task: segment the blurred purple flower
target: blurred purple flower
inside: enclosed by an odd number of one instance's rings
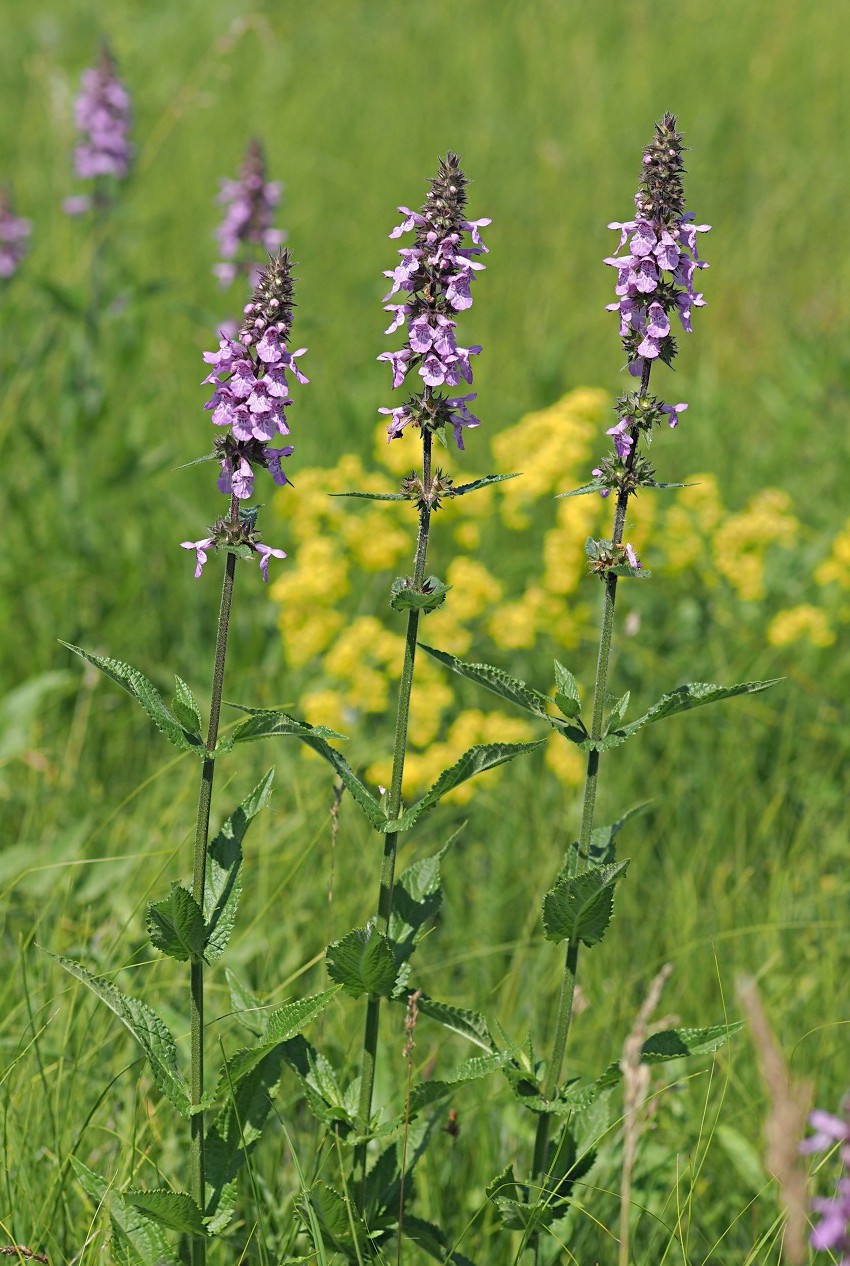
[[[11,278],[27,253],[31,227],[30,221],[16,216],[13,210],[9,189],[0,188],[0,278]]]
[[[809,1153],[830,1150],[835,1143],[840,1143],[840,1158],[845,1171],[839,1179],[834,1198],[815,1198],[812,1202],[812,1208],[823,1217],[811,1234],[811,1246],[817,1251],[829,1251],[842,1254],[840,1261],[841,1266],[850,1266],[850,1176],[846,1173],[850,1166],[850,1098],[844,1104],[845,1118],[838,1117],[821,1110],[815,1110],[810,1114],[809,1121],[815,1133],[800,1144],[800,1152]]]
[[[223,221],[216,231],[222,261],[214,266],[214,271],[223,287],[231,285],[239,272],[249,272],[258,266],[257,254],[261,251],[269,256],[279,249],[285,239],[285,233],[272,227],[273,213],[280,200],[282,189],[281,183],[267,181],[264,151],[261,142],[251,140],[237,180],[223,179],[217,201],[225,208]],[[239,249],[249,247],[250,259],[238,261]]]
[[[75,103],[75,118],[77,130],[81,138],[74,151],[74,164],[77,177],[86,181],[108,176],[122,181],[128,175],[133,149],[128,138],[131,119],[130,100],[127,90],[118,77],[116,64],[107,45],[103,43],[98,64],[84,71],[81,78],[81,88]],[[91,199],[86,200],[84,196],[76,196],[65,200],[63,206],[68,214],[81,214],[93,205]]]

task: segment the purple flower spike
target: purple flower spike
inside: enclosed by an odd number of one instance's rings
[[[272,227],[273,213],[280,200],[282,189],[281,183],[267,181],[265,157],[261,143],[255,139],[249,145],[245,159],[236,180],[223,179],[217,201],[225,208],[223,221],[216,231],[222,261],[213,268],[223,288],[231,284],[240,271],[249,272],[256,267],[256,255],[260,252],[272,254],[279,249],[285,239],[285,233]],[[236,260],[240,249],[249,248],[250,260],[241,263]]]
[[[81,88],[75,103],[75,121],[80,140],[75,149],[74,162],[76,174],[80,179],[90,180],[108,176],[120,181],[127,177],[133,153],[128,137],[131,120],[130,99],[126,88],[118,78],[116,64],[108,48],[104,43],[97,66],[84,71],[81,78]],[[94,200],[85,201],[82,195],[65,200],[64,208],[68,214],[80,214],[94,204]]]
[[[697,233],[709,231],[709,225],[693,225],[693,215],[684,211],[682,141],[673,116],[667,114],[657,126],[654,139],[644,152],[640,184],[635,200],[637,215],[633,221],[611,223],[608,227],[621,233],[615,254],[603,262],[618,269],[617,303],[608,306],[622,316],[620,332],[629,360],[629,371],[638,376],[644,372],[644,362],[660,357],[669,362],[676,351],[670,332],[670,311],[678,314],[684,331],[690,332],[691,307],[705,306],[703,297],[694,290],[694,275],[706,265],[697,256]],[[628,254],[620,255],[625,246]]]
[[[455,338],[456,314],[472,306],[471,284],[484,265],[476,258],[487,251],[480,234],[490,219],[466,220],[466,180],[456,155],[450,153],[441,162],[424,207],[417,213],[404,206],[397,209],[405,218],[389,234],[393,240],[412,230],[416,235],[415,246],[399,248],[400,264],[384,273],[393,286],[384,299],[385,309],[394,316],[386,332],[390,335],[407,323],[407,342],[401,350],[382,353],[378,358],[391,366],[393,388],[401,387],[411,369],[416,371],[424,389],[397,408],[379,410],[389,417],[388,439],[398,438],[409,424],[434,431],[450,428],[458,447],[463,449],[462,430],[481,424],[465,407],[475,394],[459,397],[439,397],[438,388],[455,388],[463,381],[471,385],[473,376],[471,357],[480,353],[481,346],[459,347]],[[400,291],[406,299],[403,303],[388,302]]]
[[[219,432],[212,445],[221,466],[216,486],[231,499],[229,517],[217,520],[210,537],[198,543],[183,542],[185,548],[196,548],[198,563],[195,575],[199,577],[210,546],[235,550],[246,545],[259,556],[263,579],[267,579],[269,557],[286,558],[285,552],[262,543],[255,532],[256,510],[239,508],[239,504],[253,497],[258,471],[267,470],[275,484],[281,487],[289,483],[281,462],[292,454],[293,446],[274,447],[275,436],[290,434],[286,411],[291,404],[288,374],[300,385],[309,381],[297,362],[307,349],[288,350],[293,305],[290,255],[286,250],[271,260],[267,269],[261,273],[250,301],[243,310],[244,324],[236,337],[222,337],[217,351],[202,354],[210,371],[202,381],[214,389],[205,407]]]
[[[32,226],[28,220],[18,217],[14,214],[9,190],[0,188],[0,278],[9,278],[14,275],[27,252],[29,238]]]

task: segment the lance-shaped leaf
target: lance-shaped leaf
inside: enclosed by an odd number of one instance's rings
[[[536,1199],[530,1198],[530,1188],[515,1179],[511,1163],[485,1188],[485,1193],[497,1209],[503,1225],[508,1229],[523,1231],[529,1235],[544,1229],[563,1214],[567,1202],[553,1197],[552,1193],[543,1193]]]
[[[589,739],[580,745],[586,750],[604,750],[618,745],[647,725],[657,722],[666,718],[704,705],[740,695],[759,693],[782,682],[783,677],[729,686],[720,686],[708,683],[688,683],[666,694],[643,715],[632,722],[613,730],[597,742]]]
[[[606,485],[600,481],[595,480],[578,488],[562,493],[556,495],[555,499],[561,499],[592,494],[593,493],[602,494],[606,489]]]
[[[411,578],[398,578],[392,583],[390,605],[394,611],[414,610],[426,613],[434,610],[442,605],[451,586],[444,584],[435,576],[429,576],[424,580],[421,588],[415,587]]]
[[[405,493],[379,493],[359,491],[346,491],[344,492],[327,494],[333,497],[340,497],[364,499],[387,502],[392,501],[403,501],[411,499]]]
[[[175,697],[171,705],[173,713],[182,726],[190,733],[196,735],[199,740],[203,741],[201,737],[202,722],[199,709],[191,690],[185,681],[175,674]]]
[[[174,745],[183,750],[191,751],[203,758],[207,755],[203,742],[198,734],[185,727],[165,704],[159,692],[150,680],[138,670],[123,662],[90,653],[81,648],[63,641],[61,644],[92,664],[136,699],[161,733]]]
[[[520,472],[508,474],[492,474],[459,486],[451,488],[447,495],[453,497],[462,496],[488,486],[516,478],[522,473]]]
[[[513,1059],[516,1053],[516,1047],[491,1054],[473,1057],[465,1061],[444,1078],[427,1080],[419,1083],[412,1088],[409,1100],[409,1114],[413,1114],[453,1093],[459,1085],[478,1080],[502,1068]]]
[[[178,1068],[176,1046],[172,1035],[158,1014],[141,1001],[122,993],[110,982],[94,976],[74,960],[45,951],[67,971],[82,983],[114,1012],[140,1045],[146,1056],[157,1085],[180,1113],[188,1119],[190,1112],[190,1102],[186,1086]]]
[[[171,888],[169,895],[161,901],[148,906],[147,931],[153,945],[163,953],[179,961],[200,960],[203,955],[206,935],[203,914],[191,893],[175,882]]]
[[[234,923],[241,890],[242,841],[252,820],[269,801],[275,772],[271,768],[249,795],[226,820],[208,847],[203,916],[206,924],[204,957],[209,964],[219,959],[227,946]]]
[[[548,721],[550,705],[554,702],[550,698],[500,669],[489,664],[465,662],[454,656],[419,642],[420,648],[439,662],[459,675],[473,681],[489,690],[494,694],[515,704],[524,710]]]
[[[284,1044],[281,1049],[286,1063],[299,1079],[307,1104],[314,1116],[324,1124],[333,1125],[338,1132],[344,1135],[353,1124],[356,1108],[352,1111],[345,1095],[341,1089],[333,1067],[328,1059],[301,1034]]]
[[[475,1266],[474,1262],[456,1248],[452,1248],[448,1237],[442,1229],[433,1224],[406,1212],[402,1228],[403,1235],[443,1266]]]
[[[589,862],[596,866],[613,862],[616,858],[616,837],[622,828],[634,817],[644,812],[649,806],[647,802],[629,810],[619,819],[613,823],[600,826],[592,829],[589,850]]]
[[[314,1219],[321,1239],[313,1245],[317,1250],[323,1245],[330,1246],[342,1254],[347,1262],[361,1262],[374,1258],[374,1250],[368,1231],[361,1215],[349,1204],[344,1195],[323,1181],[318,1181],[296,1201],[295,1207],[311,1239],[315,1238]]]
[[[265,1055],[237,1085],[229,1087],[229,1097],[207,1130],[205,1142],[205,1164],[208,1193],[206,1215],[211,1218],[210,1229],[220,1230],[230,1218],[231,1208],[230,1196],[234,1189],[234,1180],[260,1138],[271,1111],[274,1096],[279,1084],[285,1060],[283,1043],[279,1045]]]
[[[126,1203],[137,1209],[162,1226],[186,1234],[198,1237],[206,1237],[206,1229],[201,1211],[190,1195],[165,1189],[147,1190],[127,1189],[123,1194]]]
[[[326,955],[327,970],[332,980],[343,986],[354,997],[366,995],[390,997],[395,986],[399,967],[390,941],[372,926],[368,926],[351,931],[340,940],[329,946]]]
[[[554,663],[556,689],[555,702],[563,714],[570,719],[578,719],[580,711],[580,700],[578,686],[574,675],[560,663],[557,659]]]
[[[229,968],[224,968],[228,986],[231,1009],[237,1021],[257,1038],[264,1035],[267,1027],[268,1011],[262,1004],[260,998],[243,983]]]
[[[590,947],[602,940],[612,915],[615,884],[625,875],[629,862],[625,861],[591,868],[573,877],[562,877],[544,897],[543,906],[544,933],[547,939],[557,943],[564,940],[579,941]]]
[[[70,1161],[80,1185],[89,1197],[108,1211],[113,1235],[113,1249],[122,1254],[122,1260],[135,1266],[178,1266],[178,1260],[158,1224],[141,1211],[128,1204],[120,1192],[71,1153]],[[113,1253],[113,1260],[119,1260],[117,1255]]]
[[[514,759],[518,756],[538,749],[545,744],[546,739],[518,744],[495,744],[477,745],[467,750],[454,765],[444,771],[426,794],[395,820],[385,820],[380,829],[388,834],[409,830],[425,812],[436,805],[446,794],[474,776]]]
[[[613,706],[604,724],[604,733],[609,733],[622,724],[630,699],[630,692],[627,692],[617,700]]]
[[[480,1013],[441,1002],[422,993],[417,1002],[419,1012],[433,1019],[448,1030],[462,1036],[489,1054],[497,1049],[486,1020]]]
[[[325,1009],[340,989],[337,985],[319,994],[285,1005],[270,1014],[264,1035],[253,1047],[240,1049],[231,1057],[222,1071],[213,1097],[214,1101],[224,1102],[269,1052],[279,1045],[292,1039]]]
[[[342,754],[325,741],[327,737],[344,738],[325,727],[311,727],[280,711],[267,712],[240,707],[240,710],[252,713],[250,721],[244,723],[234,732],[234,741],[245,741],[279,735],[296,737],[330,764],[374,828],[381,830],[386,822],[386,814],[380,802],[357,776]]]
[[[399,963],[409,959],[416,945],[425,933],[429,921],[435,916],[441,905],[443,896],[440,870],[442,859],[460,833],[460,827],[439,852],[412,864],[397,877],[394,889],[392,910],[389,922],[389,937],[393,945],[395,958]]]

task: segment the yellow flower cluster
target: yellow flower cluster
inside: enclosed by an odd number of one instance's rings
[[[529,414],[492,440],[492,473],[511,474],[520,465],[522,476],[445,503],[443,510],[459,553],[435,569],[452,588],[445,603],[424,621],[423,639],[455,654],[488,656],[488,647],[526,657],[544,642],[567,651],[594,634],[598,611],[592,587],[586,584],[585,539],[610,535],[611,501],[595,496],[555,498],[587,481],[592,452],[599,442],[611,401],[601,390],[580,387],[549,408]],[[403,650],[404,618],[391,611],[387,600],[393,578],[410,567],[417,519],[412,504],[353,501],[330,495],[347,491],[386,492],[398,488],[398,477],[417,468],[421,450],[415,431],[387,445],[384,423],[376,429],[375,457],[380,469],[367,471],[359,457],[347,454],[333,468],[301,471],[297,482],[298,513],[290,522],[291,559],[273,586],[287,662],[305,678],[300,704],[307,719],[356,736],[358,748],[393,711]],[[787,493],[772,488],[754,495],[741,512],[729,513],[713,475],[695,474],[672,499],[643,497],[629,540],[640,553],[651,547],[651,567],[689,575],[694,585],[728,599],[752,603],[764,597],[777,551],[797,546],[802,531]],[[406,797],[426,787],[469,746],[482,742],[527,740],[539,731],[515,715],[468,709],[459,712],[449,674],[423,654],[418,655],[404,784]],[[836,637],[827,610],[801,603],[778,612],[767,629],[767,640],[778,648],[802,639],[822,648]],[[818,583],[850,589],[850,519],[815,574]],[[555,735],[545,760],[566,785],[577,785],[583,777],[584,757]],[[367,777],[385,786],[390,778],[389,759],[373,751]],[[540,671],[532,664],[525,675],[539,681]],[[498,559],[497,575],[487,564]],[[467,784],[455,796],[469,795]]]

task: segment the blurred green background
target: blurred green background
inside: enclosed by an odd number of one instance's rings
[[[186,872],[195,772],[167,758],[122,696],[83,679],[57,637],[132,661],[163,683],[174,670],[204,692],[218,592],[212,573],[197,584],[178,542],[199,536],[220,508],[208,465],[178,470],[210,447],[200,355],[244,297],[219,291],[213,273],[218,179],[235,175],[252,135],[265,141],[270,177],[286,184],[278,218],[297,262],[295,341],[312,381],[294,406],[291,514],[298,516],[297,468],[371,453],[378,406],[393,403],[383,352],[382,270],[394,266],[396,205],[420,205],[438,156],[454,148],[470,178],[469,215],[492,217],[487,265],[462,333],[485,347],[475,372],[482,425],[452,468],[481,470],[488,437],[581,384],[623,391],[610,270],[600,263],[617,242],[606,222],[629,218],[642,148],[664,110],[676,113],[688,145],[687,205],[714,229],[701,243],[706,299],[664,392],[691,405],[681,427],[652,447],[662,479],[710,470],[733,509],[766,484],[788,490],[805,529],[785,582],[789,602],[810,596],[812,569],[847,516],[850,260],[841,235],[848,193],[847,44],[834,3],[776,4],[435,0],[422,7],[370,0],[82,5],[4,0],[0,181],[11,183],[17,212],[33,220],[33,251],[1,296],[0,429],[5,476],[0,731],[5,1098],[7,1178],[1,1219],[20,1243],[32,1236],[60,1261],[79,1249],[86,1217],[63,1160],[94,1145],[80,1128],[90,1112],[106,1168],[166,1146],[148,1121],[139,1127],[126,1072],[117,1105],[98,1108],[104,1058],[116,1076],[133,1055],[32,947],[35,941],[109,969],[134,964],[127,990],[175,995],[168,969],[146,961],[143,901]],[[756,972],[786,1051],[832,1109],[846,1084],[848,659],[844,644],[761,653],[751,620],[745,641],[708,631],[695,664],[676,660],[676,593],[667,625],[657,598],[639,682],[644,703],[679,681],[788,675],[783,692],[680,722],[631,749],[605,790],[604,812],[653,799],[610,940],[586,962],[591,1010],[576,1028],[576,1071],[615,1057],[650,975],[668,956],[678,965],[666,1002],[692,1024],[734,1013],[734,973]],[[495,1013],[517,1031],[540,1022],[560,970],[536,922],[537,900],[558,867],[551,822],[563,843],[576,819],[559,786],[517,766],[477,798],[440,933],[423,952],[428,990]],[[745,1035],[665,1107],[644,1177],[641,1261],[778,1262],[777,1198],[759,1158],[764,1099]],[[257,858],[236,965],[271,999],[321,982],[321,967],[293,986],[327,941],[370,914],[378,869],[363,863],[373,845],[349,805],[333,866],[327,836],[328,783],[285,752],[262,754],[280,765],[275,815],[255,832]],[[87,224],[66,218],[60,204],[72,191],[73,96],[106,35],[134,101],[136,163],[102,246],[105,301],[95,342],[84,321],[95,243]],[[477,1119],[425,1187],[432,1214],[473,1221],[483,1186],[530,1130],[493,1085]],[[241,578],[227,695],[251,703],[284,704],[296,694],[280,676],[276,611],[254,574]],[[611,1260],[611,1240],[587,1218],[576,1231],[575,1261]],[[346,1035],[361,1022],[350,1003],[327,1040],[354,1060]],[[227,808],[260,769],[261,754],[220,791]],[[276,1182],[294,1181],[284,1144],[268,1163]],[[451,828],[452,813],[424,833],[439,844]],[[480,1183],[464,1205],[456,1174]],[[590,682],[591,649],[572,668]],[[593,1216],[615,1225],[604,1195]]]

